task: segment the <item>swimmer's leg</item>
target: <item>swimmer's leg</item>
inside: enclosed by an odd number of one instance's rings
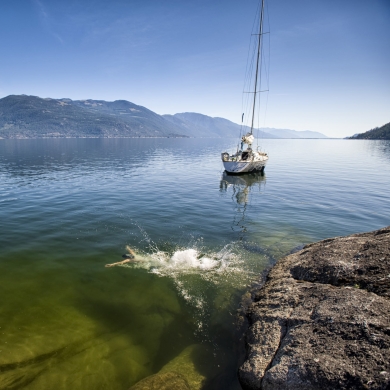
[[[128,259],[118,262],[104,265],[106,266],[104,267],[112,267],[117,265],[121,265],[127,263],[131,261],[130,259]]]

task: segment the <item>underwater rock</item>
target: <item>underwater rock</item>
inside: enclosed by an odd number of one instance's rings
[[[204,360],[203,358],[207,352],[206,348],[201,345],[194,344],[186,348],[175,358],[167,364],[156,374],[145,378],[129,389],[132,390],[169,390],[200,390],[202,387],[205,380],[205,376],[201,374],[197,368]]]
[[[139,382],[135,385],[130,388],[130,390],[191,390],[187,382],[183,376],[175,372],[165,372],[149,376]]]
[[[240,383],[244,389],[284,389],[295,390],[332,388],[336,389],[390,389],[390,226],[377,231],[330,239],[307,245],[303,249],[280,260],[268,274],[265,284],[253,294],[254,301],[247,310],[247,316],[250,326],[246,335],[247,358],[239,371]]]

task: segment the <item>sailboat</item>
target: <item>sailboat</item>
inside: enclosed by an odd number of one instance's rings
[[[265,0],[261,0],[261,5],[259,23],[259,30],[257,42],[255,75],[254,80],[254,87],[253,96],[251,115],[251,126],[249,131],[241,137],[241,148],[237,147],[237,151],[233,154],[229,154],[228,152],[223,152],[221,155],[222,161],[226,172],[233,174],[239,174],[251,172],[263,172],[269,157],[267,153],[252,149],[252,146],[254,139],[253,131],[256,112],[256,102],[258,93],[262,92],[261,89],[261,70],[263,35],[264,7]],[[244,145],[246,145],[246,149],[244,151]],[[242,119],[243,121],[244,114],[243,113]]]

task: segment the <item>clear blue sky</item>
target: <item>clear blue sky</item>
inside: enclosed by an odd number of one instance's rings
[[[240,122],[242,95],[249,41],[258,0],[105,0],[7,0],[0,3],[1,56],[0,67],[0,98],[12,94],[24,94],[56,98],[117,100],[125,99],[148,108],[160,114],[173,114],[179,112],[196,112]],[[365,131],[390,121],[390,0],[267,0],[271,33],[270,88],[265,126],[269,127],[319,131],[329,136],[342,137]]]

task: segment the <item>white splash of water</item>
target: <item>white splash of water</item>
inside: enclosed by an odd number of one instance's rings
[[[219,266],[219,261],[211,259],[207,257],[200,257],[198,251],[195,249],[187,249],[185,250],[180,250],[175,252],[169,261],[169,265],[175,268],[196,268],[204,270],[215,268]]]
[[[218,252],[205,251],[203,247],[199,249],[195,247],[185,248],[178,248],[172,253],[159,250],[155,245],[151,254],[136,254],[136,262],[124,266],[144,269],[160,277],[167,277],[172,280],[178,293],[196,313],[193,318],[195,322],[198,334],[206,332],[209,320],[210,313],[214,310],[220,308],[214,307],[215,292],[220,288],[216,286],[221,286],[224,295],[228,295],[229,291],[233,293],[237,285],[242,286],[243,280],[247,276],[242,266],[243,262],[240,255],[236,253],[235,245],[229,244]]]
[[[241,243],[233,242],[226,245],[218,251],[213,251],[204,247],[202,238],[194,240],[190,238],[187,246],[176,247],[166,251],[160,249],[158,244],[152,241],[147,232],[138,226],[141,236],[139,243],[147,243],[146,252],[141,253],[135,248],[136,256],[135,261],[122,265],[126,267],[143,269],[160,277],[169,278],[175,286],[177,292],[194,312],[192,316],[198,334],[207,335],[209,324],[215,321],[215,314],[221,310],[227,310],[235,295],[237,290],[247,286],[253,276],[253,263],[248,264],[248,253],[242,249]]]
[[[210,281],[211,275],[215,275],[227,272],[236,272],[240,273],[239,263],[241,262],[238,256],[234,254],[231,247],[227,246],[221,252],[204,254],[195,248],[178,249],[171,256],[168,252],[158,251],[145,256],[138,256],[140,259],[136,266],[147,269],[151,272],[160,276],[165,276],[197,274]]]

